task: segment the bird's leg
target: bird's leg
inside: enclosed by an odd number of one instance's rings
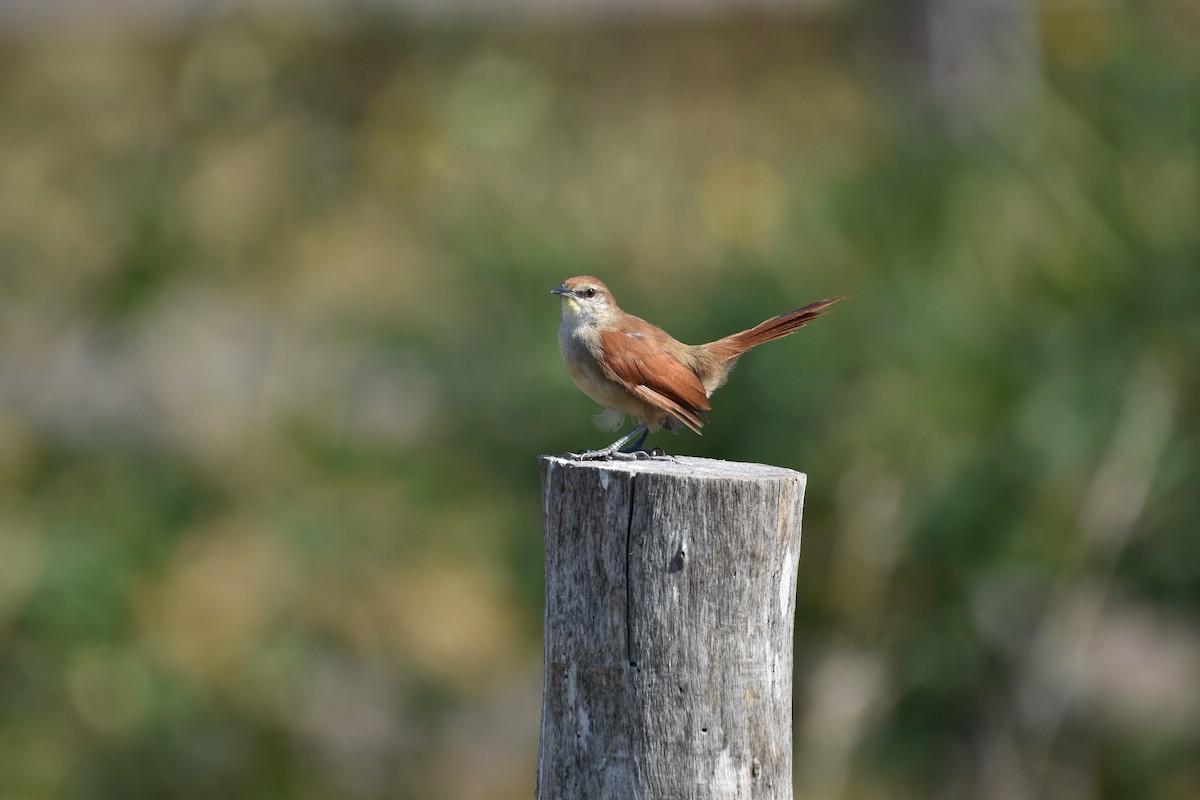
[[[648,433],[648,429],[644,423],[639,422],[630,432],[610,445],[599,450],[589,450],[573,456],[577,460],[591,460],[606,459],[614,457],[623,458],[637,457],[630,453],[620,453],[620,449],[636,437],[641,436],[638,442],[639,446]]]
[[[649,432],[648,428],[644,424],[640,425],[643,429],[640,436],[633,444],[631,444],[621,452],[634,452],[639,451],[648,436]],[[636,428],[635,426],[634,432],[636,432]]]

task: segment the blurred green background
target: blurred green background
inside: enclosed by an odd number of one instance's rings
[[[690,342],[706,341],[836,292],[853,298],[796,337],[754,352],[719,393],[706,435],[651,438],[672,452],[783,465],[809,473],[797,626],[796,781],[798,798],[1200,798],[1200,146],[1200,9],[1193,0],[1037,3],[1032,0],[603,4],[337,3],[10,3],[0,13],[0,798],[531,798],[541,689],[542,564],[537,455],[607,444],[557,355],[558,304],[548,289],[581,272],[605,278],[624,307]]]

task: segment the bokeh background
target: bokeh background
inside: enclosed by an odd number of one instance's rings
[[[853,297],[800,335],[753,353],[720,393],[706,434],[652,439],[674,452],[785,465],[810,474],[796,629],[796,782],[798,798],[1197,799],[1200,789],[1200,8],[1193,0],[883,0],[574,2],[82,2],[0,2],[0,799],[47,798],[531,798],[541,685],[542,564],[537,454],[607,444],[558,359],[556,284],[574,273],[601,275],[626,307],[687,341],[702,342],[835,292]]]

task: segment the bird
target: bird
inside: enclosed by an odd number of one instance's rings
[[[605,410],[596,417],[596,426],[609,431],[619,431],[627,415],[639,421],[631,431],[606,447],[570,455],[579,460],[640,458],[652,455],[639,450],[649,433],[664,429],[675,433],[685,427],[700,434],[711,408],[709,397],[725,383],[739,358],[753,347],[791,334],[846,297],[838,295],[768,319],[755,326],[703,345],[688,345],[680,342],[658,327],[621,309],[607,286],[597,278],[584,275],[569,278],[550,292],[561,298],[562,316],[557,338],[565,367],[578,388]]]

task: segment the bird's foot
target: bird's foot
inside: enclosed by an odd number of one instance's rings
[[[659,448],[654,448],[650,450],[641,449],[626,451],[619,451],[610,456],[615,460],[631,461],[646,460],[660,456],[665,455]]]
[[[567,452],[562,455],[563,458],[576,461],[599,460],[608,456],[600,451],[586,450],[581,452]]]
[[[654,456],[654,451],[649,452],[638,449],[646,439],[648,432],[646,425],[640,422],[630,432],[607,447],[597,450],[588,450],[578,454],[572,453],[568,455],[574,460],[638,460]],[[632,442],[628,451],[621,448]]]
[[[579,461],[596,460],[631,461],[646,460],[654,458],[662,458],[673,459],[673,457],[665,453],[661,448],[656,447],[649,450],[635,450],[631,451],[603,449],[599,450],[590,450],[579,453],[569,453],[565,455],[571,459]]]
[[[662,459],[677,462],[677,459],[673,455],[666,453],[661,447],[655,447],[647,451],[640,451],[641,453],[640,457],[650,459]]]
[[[568,453],[567,456],[573,460],[579,461],[600,460],[621,460],[626,454],[618,450],[611,448],[606,448],[598,450],[588,450],[578,453]]]

